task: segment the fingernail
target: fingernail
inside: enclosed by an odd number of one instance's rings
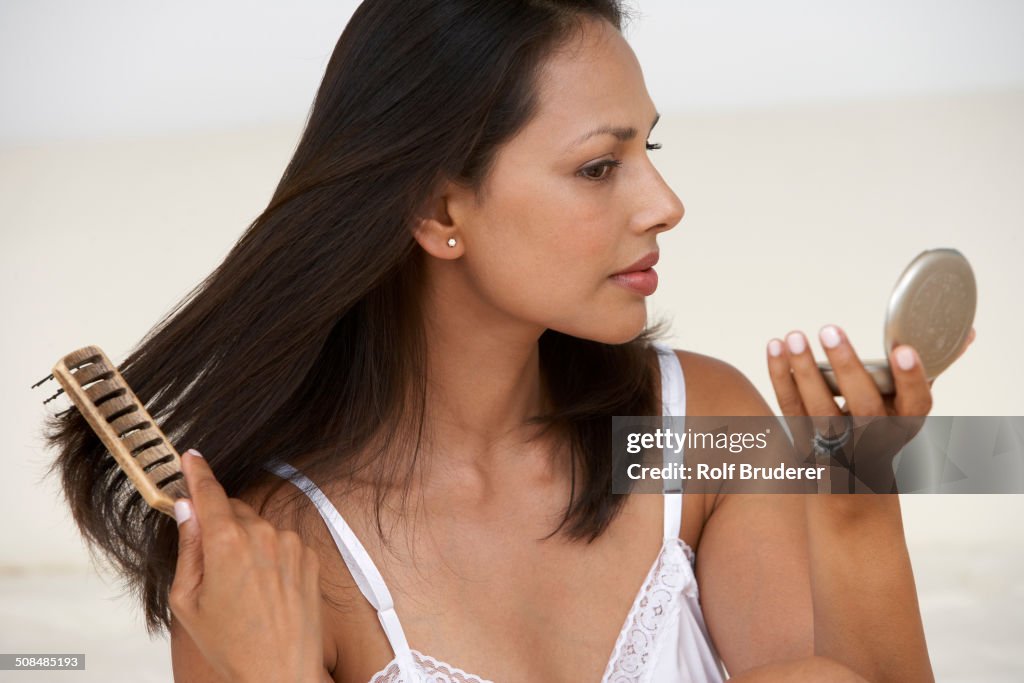
[[[203,458],[202,454],[196,450],[192,448],[189,448],[185,453],[192,456],[200,458]]]
[[[806,346],[805,340],[801,332],[793,332],[786,336],[786,339],[790,352],[794,354],[800,354],[805,350]]]
[[[841,338],[838,329],[833,325],[827,325],[821,329],[819,334],[822,344],[827,348],[835,348],[841,343]]]
[[[768,344],[768,352],[771,356],[776,357],[780,356],[783,350],[782,343],[776,339],[772,339]]]
[[[190,519],[192,515],[191,505],[186,500],[180,499],[174,502],[174,510],[176,521],[179,526]]]
[[[895,354],[897,365],[903,370],[909,370],[913,368],[915,363],[914,353],[912,349],[906,346],[897,348]]]

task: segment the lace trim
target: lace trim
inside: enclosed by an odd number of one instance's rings
[[[695,596],[699,593],[692,569],[695,553],[680,539],[667,539],[664,544],[655,565],[651,570],[640,591],[641,599],[635,602],[617,641],[601,683],[640,683],[644,674],[661,626],[669,618],[678,612],[681,595]]]
[[[620,633],[602,679],[602,683],[639,683],[642,679],[661,625],[678,612],[681,595],[697,597],[699,592],[693,571],[695,556],[691,548],[681,539],[668,539],[664,543],[654,565],[649,572]],[[410,650],[416,667],[416,673],[432,683],[494,683],[415,650]],[[384,669],[373,676],[369,683],[418,683],[405,679],[401,674],[397,660],[392,660]]]
[[[432,683],[493,683],[493,682],[468,673],[462,669],[449,665],[412,648],[411,653],[416,666],[416,672]],[[408,681],[401,675],[397,660],[392,660],[387,667],[373,676],[369,683],[417,683],[414,681]]]

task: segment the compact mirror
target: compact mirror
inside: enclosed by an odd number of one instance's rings
[[[913,260],[902,273],[891,294],[886,316],[883,341],[886,355],[898,344],[910,344],[917,351],[929,381],[934,379],[954,361],[972,329],[976,306],[977,293],[974,275],[967,259],[957,250],[950,248],[925,250]],[[862,361],[883,395],[896,393],[887,358]],[[834,371],[829,363],[823,362],[817,365],[834,396],[840,394]]]

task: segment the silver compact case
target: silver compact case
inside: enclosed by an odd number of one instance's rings
[[[883,341],[886,355],[897,345],[908,344],[917,351],[928,379],[933,380],[956,359],[972,328],[976,309],[977,291],[975,278],[969,262],[957,249],[938,248],[921,252],[903,271],[891,294],[886,316]],[[883,395],[895,393],[894,381],[887,359],[871,359],[862,362]],[[834,396],[840,394],[834,371],[829,363],[823,362],[817,365]]]

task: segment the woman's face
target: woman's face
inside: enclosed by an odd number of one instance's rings
[[[647,316],[645,296],[609,278],[657,249],[656,236],[680,223],[685,208],[651,163],[646,145],[657,111],[646,89],[639,63],[627,42],[609,22],[588,20],[583,37],[550,57],[541,72],[538,114],[511,140],[499,150],[480,203],[456,200],[447,207],[462,246],[455,263],[476,295],[509,316],[574,336],[615,344],[631,340],[643,330]],[[587,135],[601,127],[635,129],[635,136],[624,140],[609,132]]]

